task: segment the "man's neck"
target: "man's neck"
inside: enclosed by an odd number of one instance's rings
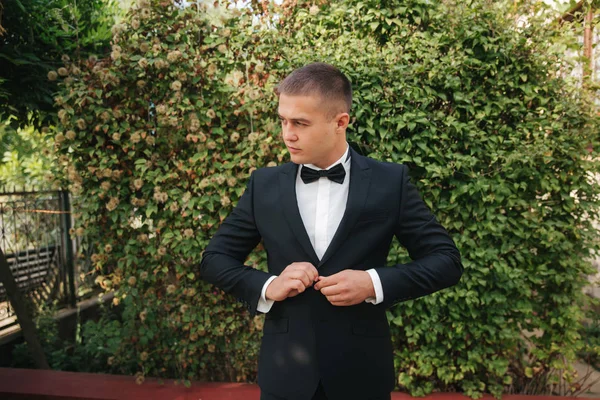
[[[347,142],[342,142],[344,143],[340,146],[336,147],[335,152],[332,152],[332,156],[328,158],[327,162],[323,162],[318,164],[312,164],[315,166],[322,169],[327,169],[331,167],[339,161],[342,156],[349,150]]]

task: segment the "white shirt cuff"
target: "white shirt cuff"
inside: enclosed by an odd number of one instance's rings
[[[372,280],[375,292],[375,297],[369,297],[364,301],[370,303],[375,304],[380,304],[383,300],[383,290],[380,278],[378,274],[375,269],[370,269],[365,272],[368,272]]]
[[[268,285],[278,276],[271,276],[266,282],[263,286],[261,293],[260,299],[259,299],[257,307],[257,311],[264,313],[268,313],[274,303],[274,300],[267,300],[266,297],[266,292]]]

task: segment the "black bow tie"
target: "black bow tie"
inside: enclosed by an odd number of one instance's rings
[[[307,184],[316,181],[321,177],[325,177],[336,183],[342,184],[344,181],[346,173],[343,165],[340,163],[327,170],[316,170],[302,165],[301,174],[301,178],[305,184]]]

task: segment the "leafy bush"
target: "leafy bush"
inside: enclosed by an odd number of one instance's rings
[[[594,298],[590,298],[590,305],[586,311],[586,318],[580,327],[579,332],[584,341],[585,345],[578,353],[579,358],[583,360],[588,364],[592,366],[595,370],[600,371],[600,301]]]
[[[390,309],[399,387],[419,396],[436,390],[461,391],[474,398],[488,392],[498,396],[503,392],[571,393],[574,389],[558,382],[575,380],[570,365],[582,343],[577,331],[581,318],[582,287],[590,270],[588,258],[596,247],[591,220],[597,217],[597,185],[590,175],[599,171],[594,158],[598,124],[585,92],[561,76],[570,70],[559,34],[531,15],[525,24],[512,13],[514,2],[470,1],[344,1],[318,5],[304,2],[264,3],[257,9],[179,7],[168,2],[140,0],[122,24],[115,25],[111,59],[90,59],[83,65],[71,65],[57,101],[61,126],[56,141],[71,189],[82,198],[80,228],[100,243],[100,251],[93,256],[101,287],[116,290],[123,308],[123,339],[114,359],[117,363],[137,363],[139,373],[188,379],[254,381],[262,317],[251,318],[233,299],[199,281],[198,270],[202,249],[243,192],[246,180],[253,169],[288,161],[280,138],[273,87],[294,68],[317,59],[337,65],[352,79],[356,100],[348,139],[374,158],[408,164],[425,200],[453,236],[462,253],[466,270],[459,286]],[[265,268],[265,255],[259,248],[248,261],[257,268]],[[396,245],[389,262],[406,259],[407,254]]]
[[[59,334],[59,322],[56,318],[57,306],[55,305],[40,310],[36,316],[35,321],[39,336],[48,361],[52,369],[68,371],[89,372],[101,372],[131,374],[136,373],[136,364],[128,365],[127,362],[114,363],[112,357],[123,344],[124,332],[121,321],[117,318],[114,312],[102,307],[99,321],[89,320],[83,323],[78,320],[76,338],[61,338]],[[12,367],[21,368],[35,368],[35,366],[25,342],[15,346],[11,361]]]
[[[49,122],[48,114],[55,114],[52,97],[57,88],[55,80],[59,76],[55,70],[50,74],[48,72],[61,66],[61,57],[85,58],[89,55],[104,51],[109,44],[111,36],[110,27],[114,24],[116,14],[118,14],[117,3],[112,0],[83,0],[76,2],[65,0],[14,0],[1,4],[0,9],[0,105],[0,114],[2,118],[17,117],[9,120],[14,127],[25,127],[30,124],[37,128]]]

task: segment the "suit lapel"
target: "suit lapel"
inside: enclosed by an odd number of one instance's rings
[[[285,217],[294,235],[314,265],[318,265],[318,258],[311,243],[301,218],[297,203],[296,190],[296,180],[298,165],[293,163],[289,163],[283,166],[279,175],[280,193],[281,202]]]
[[[321,266],[332,256],[346,239],[349,233],[357,221],[364,207],[367,196],[371,178],[371,171],[364,157],[360,156],[357,152],[350,148],[351,156],[351,165],[349,189],[348,198],[345,212],[338,228],[330,244],[318,265]]]

